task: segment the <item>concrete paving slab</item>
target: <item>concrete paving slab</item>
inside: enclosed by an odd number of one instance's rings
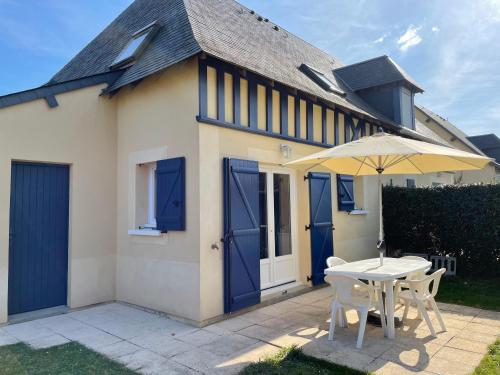
[[[333,342],[327,339],[329,320],[328,308],[332,295],[331,288],[322,288],[276,304],[267,306],[217,323],[200,329],[163,316],[121,303],[104,304],[77,311],[0,328],[0,346],[22,341],[36,347],[48,347],[72,340],[77,341],[143,374],[236,374],[247,365],[290,345],[299,345],[307,354],[333,362],[366,371],[373,371],[377,374],[469,374],[477,365],[486,352],[487,348],[500,334],[500,313],[448,304],[440,304],[448,331],[442,333],[434,313],[430,313],[433,324],[438,334],[433,338],[425,322],[417,319],[416,310],[411,307],[409,317],[404,326],[397,329],[395,341],[387,339],[379,327],[367,326],[362,350],[355,347],[359,322],[355,311],[347,311],[348,328],[336,328]],[[397,305],[397,316],[402,314],[402,307]]]

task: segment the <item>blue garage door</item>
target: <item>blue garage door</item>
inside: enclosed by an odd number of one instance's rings
[[[13,314],[67,304],[68,225],[69,189],[69,167],[64,165],[25,163],[14,162],[12,166],[9,245],[8,313]]]

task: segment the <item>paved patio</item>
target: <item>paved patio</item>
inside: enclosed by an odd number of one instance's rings
[[[328,319],[328,307],[331,297],[330,288],[323,288],[285,301],[250,312],[201,329],[195,328],[164,317],[119,303],[106,304],[65,314],[0,328],[0,346],[22,341],[36,348],[44,348],[76,340],[84,345],[126,365],[140,373],[149,374],[236,373],[250,363],[277,352],[282,346],[300,345],[307,354],[362,370],[383,374],[469,374],[486,354],[488,344],[492,343],[500,333],[500,313],[454,305],[439,304],[447,327],[448,332],[439,332],[437,338],[432,338],[424,322],[416,320],[416,310],[410,310],[408,325],[397,330],[396,341],[384,338],[380,328],[367,326],[363,350],[356,349],[357,320],[356,313],[348,314],[350,328],[338,328],[333,342],[327,341]],[[402,308],[397,315],[402,316]]]

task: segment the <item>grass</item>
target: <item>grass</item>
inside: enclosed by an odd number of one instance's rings
[[[437,301],[441,302],[457,304],[491,310],[500,311],[500,283],[500,279],[469,279],[457,277],[443,277],[440,284],[438,293],[436,297]]]
[[[71,342],[66,344],[46,349],[41,349],[35,350],[22,343],[0,347],[0,373],[3,375],[57,375],[61,374],[84,375],[92,374],[109,375],[121,374],[126,375],[137,374],[118,363],[117,363],[75,342]]]
[[[240,374],[243,375],[259,375],[263,374],[270,375],[324,375],[328,374],[337,375],[360,375],[365,373],[350,368],[325,361],[303,354],[301,350],[295,347],[289,347],[281,350],[275,355],[264,360],[258,363],[252,364],[246,367]]]
[[[489,375],[500,374],[500,338],[497,341],[489,346],[489,350],[488,354],[484,357],[479,365],[475,370],[472,375]]]

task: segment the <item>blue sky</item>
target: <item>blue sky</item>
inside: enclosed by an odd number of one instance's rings
[[[500,51],[498,37],[500,33],[500,0],[453,0],[420,0],[315,0],[304,6],[305,2],[296,0],[241,0],[242,3],[309,42],[328,52],[347,64],[385,54],[389,55],[409,73],[427,92],[416,97],[416,101],[446,118],[470,135],[493,132],[500,136]],[[35,87],[45,82],[123,10],[132,1],[128,0],[99,1],[95,0],[0,0],[0,95]]]

